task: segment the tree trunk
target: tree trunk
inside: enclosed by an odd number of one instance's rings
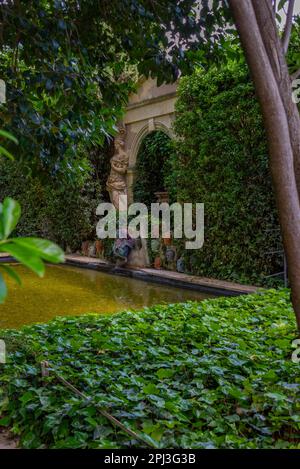
[[[281,39],[278,34],[274,12],[272,6],[268,0],[252,0],[253,7],[256,15],[256,19],[261,33],[263,42],[273,71],[275,77],[277,82],[285,110],[287,115],[289,128],[290,138],[292,146],[294,158],[295,174],[299,198],[300,201],[300,118],[298,108],[292,99],[292,92],[291,81]]]
[[[300,329],[300,207],[294,170],[293,153],[288,122],[288,116],[281,95],[280,90],[269,59],[251,0],[229,0],[230,4],[253,79],[262,110],[267,134],[269,147],[270,167],[274,186],[284,247],[289,267],[289,276],[292,292],[292,301],[299,329]]]

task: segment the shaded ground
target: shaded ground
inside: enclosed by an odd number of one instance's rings
[[[1,428],[0,430],[0,449],[14,449],[17,447],[17,443],[16,440],[11,438],[6,431],[1,431]]]

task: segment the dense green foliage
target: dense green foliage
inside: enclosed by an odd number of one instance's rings
[[[161,3],[153,0],[103,0],[99,2],[92,0],[36,0],[29,2],[0,2],[0,77],[5,80],[7,89],[7,104],[1,105],[0,122],[6,130],[12,130],[20,142],[18,156],[45,177],[58,176],[62,179],[73,177],[84,171],[84,164],[87,153],[97,146],[102,145],[109,135],[114,134],[116,121],[120,118],[129,91],[132,87],[131,77],[135,76],[137,67],[141,74],[158,76],[160,82],[165,79],[172,80],[177,77],[179,65],[185,61],[185,56],[178,42],[179,35],[185,42],[193,33],[198,33],[195,14],[191,8],[194,0],[184,0],[177,4],[170,0]]]
[[[290,74],[292,75],[299,70],[300,66],[300,16],[298,15],[295,19],[295,20],[292,31],[287,58],[287,62],[289,67]]]
[[[1,180],[0,193],[0,200],[9,195],[20,201],[23,209],[21,219],[14,234],[24,236],[39,236],[48,238],[57,243],[65,249],[68,247],[73,250],[80,248],[81,242],[86,239],[95,239],[96,208],[101,200],[101,188],[98,180],[91,171],[84,176],[77,178],[72,182],[61,184],[60,178],[55,178],[44,181],[28,172],[27,166],[18,161],[7,161],[0,161],[0,176]]]
[[[36,1],[35,9],[31,8],[25,21],[21,14],[17,19],[18,33],[23,39],[16,49],[4,47],[0,53],[0,76],[6,81],[7,93],[7,104],[1,105],[0,120],[2,126],[14,133],[20,142],[16,156],[21,159],[43,178],[59,177],[62,182],[77,179],[81,175],[85,175],[88,162],[88,153],[99,146],[103,145],[109,134],[114,133],[116,120],[121,117],[121,109],[126,101],[128,91],[132,85],[118,80],[114,73],[113,67],[100,75],[95,65],[89,63],[89,57],[84,48],[76,52],[68,49],[67,37],[71,34],[71,26],[58,16],[62,13],[58,7],[55,14],[52,8],[42,14]],[[105,94],[106,84],[109,89]],[[106,105],[109,98],[110,106]]]
[[[1,377],[2,425],[6,425],[21,436],[21,446],[28,448],[115,448],[141,445],[113,426],[96,412],[96,404],[105,408],[127,426],[160,447],[205,448],[300,448],[300,390],[299,365],[291,360],[293,350],[292,342],[296,337],[295,323],[288,291],[269,291],[261,294],[204,301],[200,303],[173,304],[148,308],[141,312],[126,312],[112,316],[101,317],[94,315],[71,318],[56,319],[48,324],[26,327],[20,331],[11,330],[0,334],[6,341],[9,353]],[[46,386],[42,384],[40,363],[44,359],[59,373],[92,399],[84,401],[50,375]]]
[[[64,261],[64,254],[61,248],[49,241],[35,237],[13,237],[12,235],[18,225],[21,215],[21,207],[19,203],[10,197],[5,197],[2,203],[0,201],[0,252],[8,254],[14,257],[17,261],[33,271],[41,277],[44,275],[45,269],[44,262],[60,263]],[[4,263],[0,263],[0,269],[4,272],[20,285],[21,280],[13,267]],[[7,285],[0,271],[0,304],[5,301],[7,294]],[[18,143],[17,139],[12,135],[0,129],[0,138],[11,141],[16,144]],[[13,161],[14,157],[4,146],[0,145],[0,157],[4,156]]]
[[[177,151],[172,158],[170,174],[167,183],[172,197],[182,202],[205,202],[205,242],[202,250],[186,252],[186,269],[197,274],[241,281],[264,282],[265,276],[282,271],[283,260],[282,255],[270,254],[281,249],[280,238],[272,187],[268,166],[268,155],[265,134],[259,108],[247,70],[244,65],[234,65],[218,70],[212,67],[206,74],[199,70],[191,76],[182,78],[179,87],[179,98],[177,102],[177,117],[175,123],[175,130],[177,134]]]
[[[138,153],[135,169],[136,173],[136,178],[133,189],[134,193],[134,200],[138,202],[144,203],[148,206],[157,201],[155,194],[156,192],[165,190],[165,178],[167,173],[168,163],[168,158],[172,150],[171,141],[167,134],[161,131],[156,131],[146,136],[143,141],[140,149]]]

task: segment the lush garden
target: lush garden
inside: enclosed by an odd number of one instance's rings
[[[24,209],[16,234],[42,236],[52,240],[68,251],[79,251],[82,241],[95,239],[95,210],[98,202],[110,200],[105,186],[112,154],[112,140],[118,119],[122,117],[129,93],[135,89],[138,75],[151,71],[153,76],[158,75],[160,83],[164,78],[170,80],[170,68],[164,61],[156,41],[149,58],[129,46],[117,20],[107,16],[109,11],[102,11],[87,29],[86,25],[90,3],[80,13],[71,7],[66,13],[59,1],[42,5],[32,4],[27,11],[20,10],[16,19],[11,13],[3,16],[7,26],[6,46],[0,49],[0,73],[7,84],[7,103],[1,107],[0,124],[18,138],[18,148],[11,142],[9,150],[18,157],[14,161],[0,160],[0,200],[7,196],[20,200]],[[184,73],[179,85],[174,129],[176,142],[171,146],[168,137],[161,132],[146,137],[140,150],[136,168],[135,199],[148,204],[156,200],[154,193],[162,189],[167,190],[172,201],[205,202],[206,243],[203,249],[193,253],[184,251],[183,243],[176,243],[178,258],[184,258],[184,272],[228,280],[272,286],[282,282],[282,276],[272,276],[283,271],[283,250],[269,167],[267,143],[260,109],[243,53],[235,38],[234,42],[223,38],[222,47],[209,60],[200,49],[185,56],[174,48],[173,62],[179,61]],[[295,23],[287,62],[292,71],[298,66],[299,28]],[[102,14],[114,34],[99,29]],[[140,31],[133,29],[132,36],[143,45],[149,38],[140,38]],[[140,11],[132,8],[132,17],[141,16],[140,21],[151,21]],[[111,44],[105,55],[98,46],[103,43]],[[17,47],[14,38],[22,35],[22,47]],[[111,247],[109,243],[106,255],[110,259]]]
[[[102,297],[106,309],[101,317],[93,311],[77,316],[67,314],[43,323],[43,304],[37,307],[41,322],[18,329],[0,330],[0,430],[15,437],[20,448],[33,449],[187,448],[192,449],[300,449],[300,378],[299,374],[300,282],[300,119],[292,88],[300,73],[300,19],[293,14],[294,1],[199,1],[195,10],[195,0],[103,0],[99,2],[92,0],[43,0],[30,2],[0,1],[0,88],[0,137],[0,255],[9,255],[42,278],[48,263],[64,263],[64,253],[89,256],[91,243],[105,276],[116,260],[114,248],[119,240],[96,240],[96,208],[100,202],[113,201],[108,176],[127,194],[126,170],[134,172],[133,199],[148,206],[164,193],[171,202],[205,203],[205,242],[201,250],[185,250],[185,239],[163,238],[147,246],[151,267],[175,269],[180,275],[162,272],[188,282],[182,273],[207,277],[206,282],[221,288],[219,280],[259,286],[254,294],[186,302],[177,289],[173,303],[141,308],[157,298],[150,282],[144,290],[135,279],[128,279],[127,297],[111,274],[111,298],[124,308],[136,289],[145,296],[137,309],[107,315],[109,301]],[[120,136],[129,96],[138,91],[141,76],[157,79],[157,85],[178,82],[175,116],[168,136],[149,118],[149,132],[140,145],[135,168],[128,166],[127,147]],[[0,306],[12,292],[7,290],[7,276],[21,286],[25,278],[6,258],[0,264]],[[86,282],[77,281],[81,297],[102,295],[94,276],[88,269]],[[142,250],[146,246],[127,237],[126,242]],[[25,287],[20,292],[18,312],[22,311]],[[66,290],[74,292],[72,281],[66,280]],[[283,288],[283,269],[287,280],[288,288]],[[46,292],[54,286],[50,282],[43,285]]]
[[[218,70],[214,65],[206,72],[198,70],[191,75],[181,79],[178,92],[177,111],[174,127],[176,134],[175,142],[171,142],[168,136],[161,132],[148,135],[143,142],[135,170],[137,175],[134,187],[135,200],[149,204],[156,201],[155,191],[168,190],[172,201],[205,203],[206,240],[203,249],[196,251],[184,251],[184,241],[176,241],[178,256],[184,256],[186,273],[261,285],[282,283],[283,276],[268,279],[270,275],[283,271],[283,251],[271,180],[268,165],[268,151],[259,107],[247,69],[244,63],[238,65],[233,63]],[[34,233],[48,238],[73,251],[80,249],[82,241],[95,238],[96,207],[100,200],[108,200],[105,185],[111,153],[110,146],[106,146],[105,151],[99,151],[96,157],[90,158],[85,172],[68,181],[55,177],[44,180],[28,171],[27,163],[20,161],[1,161],[0,172],[3,183],[0,189],[0,198],[10,195],[23,202],[24,212],[17,233],[23,235]],[[20,184],[15,184],[16,179],[20,180]]]

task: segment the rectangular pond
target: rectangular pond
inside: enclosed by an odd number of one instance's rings
[[[0,328],[18,328],[26,324],[46,322],[57,316],[79,315],[87,313],[109,314],[131,309],[138,309],[156,304],[183,302],[189,300],[201,301],[212,296],[197,291],[162,285],[87,269],[67,266],[47,266],[45,277],[41,279],[27,269],[19,265],[14,266],[22,280],[22,287],[16,285],[12,279],[5,277],[8,285],[9,293],[6,302],[0,306]]]

